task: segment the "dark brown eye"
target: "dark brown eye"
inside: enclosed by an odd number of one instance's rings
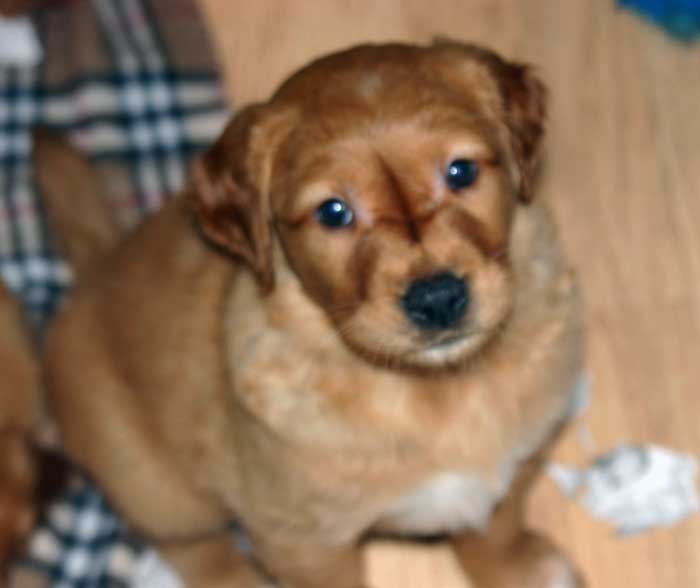
[[[478,178],[480,170],[479,165],[476,161],[464,159],[458,159],[451,162],[446,173],[446,182],[451,191],[456,192],[469,187],[473,185]]]
[[[331,198],[320,205],[316,212],[316,216],[320,224],[332,229],[337,229],[346,227],[352,224],[354,220],[354,214],[352,210],[343,200],[336,198]]]

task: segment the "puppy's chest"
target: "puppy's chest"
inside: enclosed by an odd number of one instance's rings
[[[505,497],[518,474],[522,463],[542,450],[554,430],[567,416],[568,403],[557,403],[538,423],[510,439],[508,443],[496,449],[492,447],[484,452],[488,457],[488,463],[484,464],[484,455],[465,455],[462,462],[456,461],[458,468],[432,470],[417,481],[407,486],[384,506],[376,526],[378,530],[410,534],[438,534],[464,529],[483,529],[487,527],[497,504]],[[473,435],[476,444],[478,435]]]
[[[415,446],[415,453],[399,458],[393,450],[386,452],[385,431],[367,424],[374,419],[387,425],[389,419],[366,418],[371,410],[359,420],[318,400],[326,395],[305,388],[311,378],[288,378],[292,372],[288,371],[283,383],[266,382],[261,397],[266,397],[264,414],[269,425],[287,438],[292,451],[323,457],[310,460],[315,463],[331,456],[332,468],[322,470],[323,483],[334,485],[326,478],[337,470],[358,495],[364,496],[361,510],[374,521],[372,527],[381,532],[429,535],[465,529],[481,529],[486,527],[496,506],[507,494],[521,463],[540,449],[553,430],[566,416],[570,397],[567,393],[535,394],[532,400],[538,407],[535,415],[513,414],[502,422],[495,413],[488,416],[499,421],[497,425],[480,426],[482,411],[475,407],[462,409],[465,414],[448,419],[446,426],[450,432],[444,436],[452,440],[437,449],[432,442],[439,432],[426,430],[412,423],[406,444]],[[375,389],[366,382],[355,393],[378,398],[392,388],[387,382]],[[341,485],[335,489],[341,497],[349,490]],[[266,377],[257,376],[258,382],[272,378],[269,370]],[[423,470],[421,475],[408,474],[417,470]],[[357,467],[353,458],[360,456]],[[395,483],[403,477],[406,483]],[[303,427],[289,423],[304,423]],[[494,427],[500,432],[493,436]]]
[[[404,381],[408,376],[378,371],[353,358],[320,360],[304,352],[304,345],[290,345],[284,333],[247,338],[247,346],[240,346],[233,379],[250,411],[277,433],[268,453],[258,456],[257,464],[267,463],[270,469],[288,467],[279,461],[278,442],[309,468],[300,494],[317,492],[316,481],[330,493],[326,501],[337,506],[339,520],[358,519],[381,531],[408,534],[437,534],[465,528],[479,529],[487,526],[496,505],[505,497],[524,460],[536,453],[568,412],[570,394],[577,370],[574,345],[558,345],[567,338],[557,329],[545,337],[548,348],[556,351],[507,363],[508,369],[497,369],[503,363],[485,364],[484,370],[448,384],[457,402],[434,419],[425,412],[425,394],[440,398],[443,391],[432,382],[427,390],[416,390],[415,381]],[[506,398],[511,409],[504,408]]]
[[[502,492],[487,483],[483,477],[452,471],[447,471],[433,475],[393,501],[382,513],[376,526],[381,531],[416,534],[433,534],[454,531],[465,528],[481,529],[486,527],[496,503],[502,498]]]
[[[521,462],[541,448],[543,432],[550,430],[550,426],[543,423],[542,429],[535,436],[514,440],[511,448],[489,453],[488,463],[484,463],[478,456],[465,456],[465,460],[453,462],[449,468],[431,468],[422,476],[406,485],[384,505],[376,526],[379,530],[407,534],[436,534],[465,529],[482,529],[486,527],[497,504],[503,499],[517,474]]]

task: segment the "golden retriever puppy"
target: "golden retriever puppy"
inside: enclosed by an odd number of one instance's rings
[[[0,285],[0,369],[2,376],[0,383],[0,586],[4,581],[8,564],[13,555],[17,555],[34,522],[35,510],[35,487],[36,466],[32,443],[38,414],[39,392],[39,379],[35,356],[26,326],[23,322],[18,305],[6,289]]]
[[[549,448],[566,422],[574,381],[581,368],[582,332],[575,280],[561,255],[549,216],[533,199],[533,176],[545,112],[545,91],[529,69],[478,47],[444,42],[425,47],[405,45],[361,46],[319,59],[287,80],[268,102],[243,108],[195,167],[192,186],[96,263],[81,262],[78,287],[48,336],[46,366],[51,398],[68,452],[91,472],[129,523],[157,544],[191,588],[259,588],[273,577],[285,588],[359,588],[364,585],[359,546],[367,535],[446,536],[477,588],[562,588],[582,585],[576,570],[555,546],[523,525],[524,500]],[[89,236],[89,217],[105,218],[96,201],[73,211],[59,203],[73,196],[49,189],[66,244]],[[246,526],[256,557],[252,564],[233,547],[227,528],[234,518]],[[44,148],[46,158],[61,147]]]

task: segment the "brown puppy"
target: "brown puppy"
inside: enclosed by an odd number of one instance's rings
[[[29,532],[34,521],[35,509],[34,491],[36,468],[35,460],[31,445],[38,415],[39,387],[38,369],[29,336],[16,302],[4,287],[0,285],[0,370],[2,377],[0,384],[0,585],[3,585],[10,557],[17,554],[23,540]]]
[[[576,287],[559,250],[549,216],[532,200],[532,176],[543,127],[544,89],[528,70],[477,47],[442,42],[430,47],[399,45],[363,46],[318,60],[289,79],[269,102],[242,109],[196,168],[194,184],[84,276],[49,336],[46,363],[53,402],[67,448],[95,477],[131,524],[158,543],[192,588],[251,588],[264,586],[263,570],[287,588],[360,588],[363,584],[358,542],[368,534],[449,535],[464,567],[479,588],[561,588],[581,585],[574,568],[550,542],[523,527],[523,501],[547,451],[565,421],[573,384],[581,366],[582,338]],[[250,534],[259,566],[252,567],[232,546],[225,528],[231,519],[241,520]],[[71,242],[70,218],[58,219]],[[81,207],[82,221],[93,213]]]

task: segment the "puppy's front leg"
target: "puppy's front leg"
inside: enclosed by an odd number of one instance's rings
[[[524,464],[509,494],[496,510],[486,532],[468,532],[453,537],[452,541],[458,560],[477,588],[583,588],[584,584],[582,577],[564,553],[547,538],[528,529],[525,524],[525,502],[532,484],[542,469],[547,453],[546,449]]]
[[[270,540],[255,539],[255,552],[266,568],[279,583],[280,588],[364,588],[364,572],[360,546],[354,544],[339,546],[325,544],[320,541],[313,541],[306,537],[299,537],[297,541],[281,541],[277,538]]]
[[[236,547],[229,533],[225,535],[195,542],[176,542],[161,544],[159,548],[162,554],[176,569],[184,581],[186,588],[268,588],[272,585],[259,573]]]
[[[579,573],[565,555],[546,537],[522,528],[521,531],[506,541],[489,536],[463,535],[453,539],[460,562],[474,584],[475,588],[581,588],[585,585]]]

